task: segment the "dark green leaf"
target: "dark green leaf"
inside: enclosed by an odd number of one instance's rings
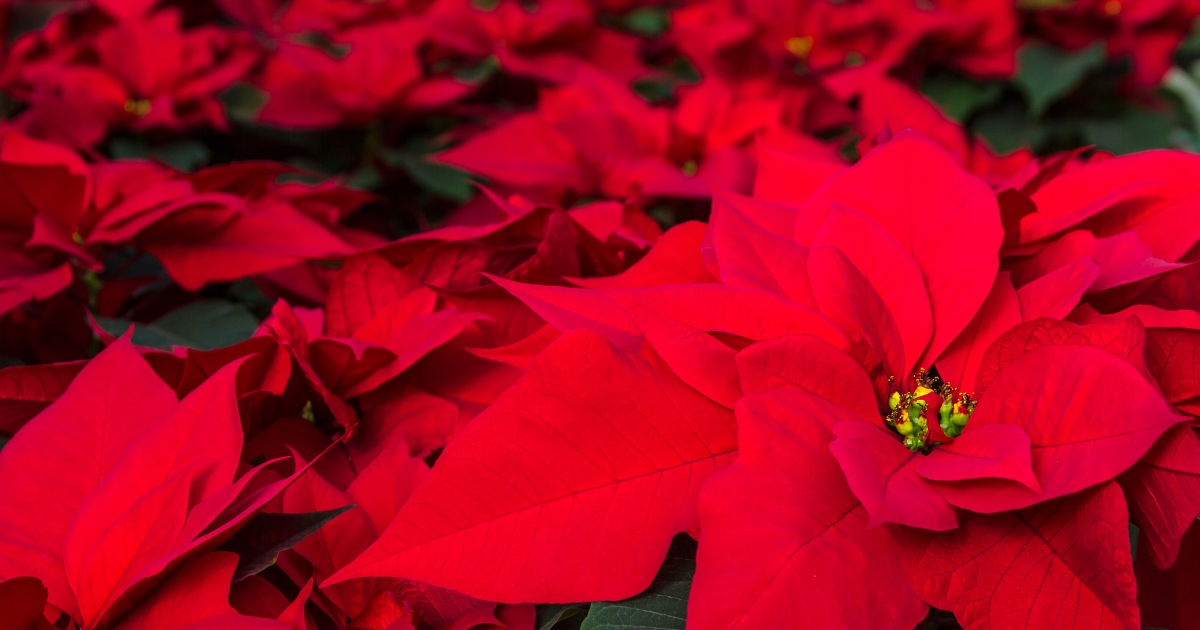
[[[1087,74],[1103,66],[1106,57],[1103,41],[1074,52],[1068,52],[1046,43],[1034,41],[1026,44],[1018,51],[1018,71],[1014,81],[1027,97],[1030,113],[1035,117],[1040,117],[1048,107],[1080,86]]]
[[[1136,561],[1138,545],[1137,545],[1140,528],[1131,522],[1128,525],[1128,530],[1131,549],[1131,558]]]
[[[994,81],[979,83],[960,76],[948,74],[941,74],[925,78],[920,87],[922,92],[934,101],[947,116],[959,121],[964,121],[974,113],[996,103],[1004,93],[1004,86],[1003,82]]]
[[[687,602],[695,567],[696,543],[684,534],[677,535],[659,572],[650,586],[645,592],[632,598],[618,602],[593,602],[587,617],[582,624],[582,630],[684,630],[686,624]]]
[[[1007,106],[980,113],[974,122],[974,128],[997,153],[1005,154],[1023,146],[1035,146],[1039,133],[1038,127],[1026,117],[1019,104],[1010,102]]]
[[[474,190],[465,172],[450,166],[429,161],[423,156],[393,153],[390,161],[403,168],[418,185],[433,194],[461,203],[468,201],[474,195]]]
[[[133,343],[140,346],[169,350],[173,345],[205,350],[229,346],[250,338],[258,326],[258,320],[243,306],[223,300],[202,300],[175,310],[150,324],[138,323],[134,326]],[[96,317],[97,322],[106,332],[118,336],[125,333],[132,323],[127,319]]]
[[[537,630],[577,630],[587,613],[587,604],[549,604],[547,605],[538,605],[534,627]]]
[[[1099,148],[1111,151],[1116,154],[1124,154],[1171,146],[1170,138],[1173,128],[1171,120],[1166,116],[1144,109],[1130,109],[1118,118],[1086,120],[1082,122],[1083,131],[1087,142],[1095,145]]]
[[[212,156],[211,152],[207,146],[197,140],[187,139],[151,148],[150,155],[184,172],[192,172],[208,164]]]
[[[327,511],[296,514],[258,513],[241,529],[222,545],[221,550],[230,551],[238,554],[239,560],[233,581],[236,582],[265,570],[273,564],[280,553],[293,547],[337,516],[353,507],[353,504]]]
[[[213,349],[228,346],[250,338],[258,326],[258,321],[245,307],[223,300],[202,300],[173,311],[153,323],[157,328],[187,340],[191,347],[202,349]]]
[[[669,26],[669,14],[665,6],[649,6],[636,9],[625,15],[623,19],[623,25],[629,31],[645,37],[655,37],[665,32]]]
[[[269,100],[269,95],[264,91],[246,82],[235,82],[219,96],[225,107],[227,116],[232,120],[245,123],[255,120],[260,112]]]

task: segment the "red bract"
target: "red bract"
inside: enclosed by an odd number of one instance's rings
[[[0,542],[4,547],[2,575],[32,575],[48,586],[50,602],[87,628],[107,624],[147,594],[147,581],[203,550],[212,548],[284,488],[291,480],[247,486],[261,467],[234,479],[243,438],[234,397],[235,366],[225,369],[180,402],[125,340],[120,340],[89,364],[61,397],[19,431],[0,454],[0,466],[6,479]],[[48,496],[57,497],[52,507],[44,503]],[[122,409],[117,401],[138,402]]]
[[[674,444],[669,420],[632,411],[651,390],[626,388],[622,399],[595,389],[597,374],[647,373],[641,380],[736,409],[743,448],[734,467],[717,471],[699,500],[700,550],[689,623],[702,627],[766,627],[803,615],[821,628],[854,625],[912,627],[930,604],[953,612],[966,626],[987,627],[1051,606],[1089,626],[1137,623],[1130,554],[1122,550],[1128,508],[1146,530],[1149,557],[1167,567],[1199,505],[1172,495],[1192,496],[1196,475],[1186,456],[1200,444],[1162,391],[1183,402],[1196,395],[1162,351],[1147,365],[1145,326],[1136,318],[1082,326],[1038,316],[1068,314],[1100,277],[1111,277],[1104,290],[1155,278],[1121,270],[1147,268],[1148,248],[1095,245],[1083,258],[1046,253],[1071,250],[1060,239],[1023,247],[1011,271],[1000,272],[1002,244],[1018,224],[1001,216],[1016,190],[998,196],[931,141],[906,131],[872,150],[860,163],[788,189],[781,162],[761,172],[757,184],[778,202],[718,194],[708,232],[698,242],[687,224],[665,234],[658,249],[618,277],[579,281],[583,290],[495,280],[563,335],[533,361],[525,377],[461,432],[379,542],[335,578],[409,574],[493,599],[556,601],[619,597],[642,585],[671,532],[693,528],[682,516],[693,486],[673,484],[669,501],[630,493],[619,470],[585,483],[586,443],[606,450],[605,463],[633,462],[621,449],[633,447],[654,463],[657,450],[638,441],[647,420],[656,428],[655,440]],[[594,557],[624,539],[631,518],[660,546],[633,552],[618,581],[590,569]],[[585,528],[558,504],[603,490],[608,519]],[[960,391],[917,367],[945,364],[954,375],[972,375]],[[544,552],[575,559],[573,574],[556,573],[556,563],[535,561]],[[465,550],[488,567],[467,571],[456,558]],[[1029,190],[1052,191],[1058,166]],[[521,440],[521,450],[494,448],[497,438]],[[631,440],[607,446],[610,425]],[[695,272],[663,276],[664,262]],[[866,593],[846,598],[848,584],[865,585]],[[1200,320],[1163,316],[1161,325]],[[516,492],[502,480],[527,479]],[[653,285],[657,277],[687,284]],[[673,456],[693,462],[677,444]],[[813,608],[797,607],[798,591]]]
[[[1132,56],[1135,82],[1147,86],[1157,84],[1170,67],[1170,53],[1189,32],[1188,26],[1200,13],[1200,5],[1190,0],[1149,1],[1139,0],[1111,1],[1107,0],[1090,0],[1066,6],[1049,5],[1031,13],[1039,35],[1069,48],[1081,48],[1099,40],[1105,42],[1110,57]]]
[[[72,228],[83,212],[91,191],[91,179],[86,164],[72,152],[55,145],[33,140],[8,127],[0,129],[0,168],[4,182],[0,186],[5,213],[3,220],[3,269],[0,273],[0,313],[7,313],[30,299],[45,300],[66,289],[74,280],[69,261],[74,260],[87,264],[95,262],[72,240]]]
[[[278,185],[275,178],[291,169],[270,163],[245,163],[214,167],[187,176],[150,162],[115,162],[95,167],[96,194],[93,211],[81,218],[77,229],[84,246],[99,247],[132,243],[156,256],[179,285],[192,291],[211,283],[282,270],[312,260],[342,256],[357,250],[356,243],[377,243],[376,239],[340,229],[337,224],[344,216],[369,199],[367,195],[339,189],[330,185],[307,187],[296,184]]]
[[[732,75],[798,67],[817,72],[838,89],[852,89],[857,77],[884,74],[906,60],[920,46],[929,57],[943,59],[971,73],[985,76],[1012,73],[1014,54],[1019,40],[1015,7],[1008,3],[968,2],[939,2],[920,7],[904,2],[857,0],[849,6],[833,6],[820,2],[766,2],[742,3],[715,0],[693,4],[674,13],[674,36],[678,46],[692,57],[703,70]]]
[[[570,82],[582,65],[594,68],[621,82],[630,81],[648,72],[638,56],[638,39],[600,26],[597,19],[597,9],[585,0],[559,0],[531,5],[509,0],[484,3],[465,0],[437,0],[426,14],[431,38],[436,45],[473,60],[481,60],[493,54],[505,73],[556,83]]]
[[[413,18],[354,27],[338,32],[329,46],[335,50],[283,40],[269,58],[254,83],[269,94],[269,100],[257,117],[263,122],[284,127],[313,128],[364,123],[386,113],[441,107],[469,93],[475,86],[448,76],[425,79],[417,50],[426,38],[424,25]]]
[[[649,585],[674,533],[695,528],[695,497],[707,476],[726,462],[735,447],[732,413],[704,398],[666,370],[651,350],[636,354],[614,350],[601,336],[588,332],[565,334],[538,357],[521,380],[461,433],[440,457],[434,473],[409,501],[379,541],[332,579],[336,582],[359,576],[398,575],[454,585],[477,596],[504,600],[571,601],[590,598],[617,599],[635,594]],[[478,489],[487,487],[490,500],[479,502]],[[623,527],[627,519],[638,519],[639,529]],[[628,561],[613,563],[614,553]],[[566,477],[554,473],[559,470],[573,471]],[[496,449],[498,439],[509,445]]]

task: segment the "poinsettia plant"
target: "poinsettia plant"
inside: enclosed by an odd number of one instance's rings
[[[13,0],[0,9],[0,524],[0,627],[54,629],[555,630],[734,628],[1200,628],[1193,590],[1200,579],[1200,367],[1200,72],[1194,0],[979,1],[829,0]]]

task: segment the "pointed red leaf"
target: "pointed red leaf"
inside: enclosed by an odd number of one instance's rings
[[[939,358],[937,364],[938,371],[945,382],[966,391],[973,387],[979,392],[977,372],[988,349],[1002,334],[1023,321],[1017,294],[1011,282],[1009,272],[999,272],[991,291],[975,317]]]
[[[903,345],[904,363],[897,375],[909,375],[929,343],[934,331],[929,299],[922,277],[922,271],[901,244],[874,221],[855,210],[835,202],[827,214],[825,220],[813,239],[812,248],[834,247],[846,257],[876,291],[893,319]],[[817,294],[828,296],[831,288],[816,289],[815,284],[831,282],[838,286],[836,278],[814,277],[812,281]]]
[[[310,578],[301,589],[296,597],[279,615],[276,620],[294,630],[308,630],[309,626],[307,622],[304,608],[313,590],[314,581]]]
[[[581,329],[591,330],[602,335],[611,343],[622,350],[636,352],[642,345],[642,333],[622,307],[611,299],[605,291],[532,285],[524,284],[489,276],[498,284],[523,302],[553,327],[563,332]]]
[[[1181,539],[1200,513],[1200,440],[1189,425],[1180,425],[1170,429],[1141,460],[1118,479],[1127,496],[1131,513],[1141,529],[1144,543],[1139,549],[1161,570],[1175,562]]]
[[[0,512],[0,575],[31,575],[40,578],[48,589],[50,602],[78,618],[79,609],[62,566],[62,551],[67,529],[76,511],[134,442],[178,404],[173,393],[148,366],[126,338],[117,341],[88,363],[60,398],[22,428],[0,453]],[[122,401],[138,401],[127,407]]]
[[[676,284],[709,283],[717,281],[705,266],[700,253],[701,243],[707,228],[705,224],[695,221],[688,221],[675,226],[665,232],[643,258],[622,273],[613,276],[573,279],[572,282],[582,287],[594,289],[624,289]]]
[[[921,456],[906,449],[900,442],[897,435],[881,427],[853,420],[839,422],[831,428],[837,439],[830,444],[830,450],[841,466],[850,488],[862,502],[869,516],[871,527],[887,522],[896,523],[938,531],[953,529],[957,524],[957,511],[940,496],[931,483],[917,474],[916,467]]]
[[[172,412],[149,428],[131,445],[75,513],[64,542],[64,566],[78,596],[83,618],[90,622],[99,617],[140,571],[171,551],[182,528],[186,510],[232,482],[242,447],[242,431],[237,409],[235,380],[240,361],[228,365],[189,395]],[[141,547],[161,535],[160,545],[151,553]],[[177,516],[177,527],[169,524]],[[175,528],[167,534],[162,528]]]
[[[270,619],[242,616],[228,604],[228,592],[238,559],[236,555],[228,552],[215,552],[194,558],[173,575],[156,593],[128,616],[120,626],[123,630],[194,630],[224,628],[232,630],[290,630],[289,626]]]
[[[74,362],[11,367],[0,370],[0,431],[14,433],[61,395],[86,364],[83,360]]]
[[[1000,371],[1032,350],[1049,345],[1075,345],[1102,348],[1127,361],[1142,372],[1147,380],[1151,380],[1143,358],[1147,333],[1137,318],[1127,318],[1118,323],[1082,326],[1054,319],[1040,318],[1014,327],[1002,335],[988,349],[981,360],[975,384],[977,391],[982,392],[989,387]]]
[[[937,482],[938,490],[954,505],[977,512],[991,513],[1021,508],[1076,492],[1114,478],[1134,465],[1169,428],[1185,420],[1174,412],[1158,392],[1131,364],[1104,349],[1081,345],[1053,345],[1036,348],[1002,369],[981,398],[966,431],[990,424],[1017,424],[1030,438],[1032,467],[1043,491],[1041,495],[1018,483],[1002,481]]]
[[[349,337],[370,320],[382,309],[410,292],[414,287],[411,280],[384,258],[369,252],[347,258],[330,287],[326,303],[326,335],[337,337]]]
[[[933,318],[933,334],[924,356],[907,358],[911,365],[929,365],[969,323],[990,291],[999,264],[998,253],[1004,234],[995,195],[987,184],[963,170],[943,148],[912,131],[903,131],[886,143],[875,148],[856,164],[829,178],[811,197],[797,220],[796,241],[810,245],[834,204],[843,204],[869,217],[895,238],[921,269]]]
[[[907,377],[904,342],[894,317],[878,293],[863,274],[839,249],[833,246],[824,246],[810,252],[808,270],[810,277],[817,281],[813,283],[814,295],[822,313],[836,323],[850,336],[860,335],[865,338],[883,362],[884,370],[888,376]]]
[[[708,475],[728,462],[735,447],[733,415],[687,387],[651,353],[635,356],[618,351],[593,332],[567,332],[532,363],[527,373],[486,412],[471,422],[444,451],[426,482],[417,489],[380,540],[332,580],[374,575],[401,576],[441,584],[494,601],[537,601],[564,602],[624,598],[640,592],[651,582],[674,534],[694,525],[695,497]]]
[[[1027,321],[1042,317],[1061,319],[1067,316],[1080,301],[1087,288],[1093,284],[1100,273],[1100,267],[1090,259],[1081,259],[1070,265],[1062,267],[1019,288],[1017,294],[1023,319]]]
[[[1115,482],[1071,497],[1014,512],[992,515],[967,515],[958,529],[940,533],[904,529],[910,580],[918,594],[936,608],[953,611],[959,622],[968,628],[1039,627],[1138,628],[1138,611],[1124,500]]]
[[[924,617],[927,607],[905,585],[904,569],[890,534],[883,528],[869,528],[866,511],[850,491],[839,466],[827,449],[833,434],[812,415],[828,413],[828,402],[795,390],[747,396],[738,402],[739,456],[733,465],[715,474],[700,495],[701,534],[696,571],[689,599],[688,626],[700,629],[745,629],[793,627],[800,618],[806,628],[891,628],[909,630]]]
[[[831,344],[844,345],[845,337],[830,321],[812,309],[794,304],[774,294],[754,289],[743,289],[718,285],[676,285],[660,288],[607,292],[613,301],[621,305],[657,353],[683,381],[717,402],[732,408],[741,394],[734,357],[737,352],[724,342],[706,333],[715,332],[755,341],[795,334],[812,334]]]
[[[775,234],[754,223],[729,202],[717,197],[714,201],[707,239],[711,241],[722,281],[729,286],[756,288],[774,292],[798,304],[815,308],[807,271],[808,248],[786,237]]]
[[[739,352],[736,357],[742,390],[747,395],[782,389],[796,389],[816,395],[856,413],[868,422],[879,422],[880,416],[873,389],[868,376],[850,356],[812,335],[791,335],[756,343]]]
[[[1041,489],[1033,472],[1030,459],[1030,438],[1017,425],[995,424],[973,427],[950,443],[936,447],[927,457],[920,459],[916,465],[917,473],[924,478],[935,481],[960,481],[970,479],[1006,479],[1020,483],[1040,494]]]

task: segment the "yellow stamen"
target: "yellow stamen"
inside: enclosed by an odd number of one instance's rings
[[[134,99],[128,99],[124,105],[124,110],[128,113],[133,114],[139,117],[143,117],[149,114],[151,110],[151,104],[149,100],[143,99],[136,100]]]
[[[796,37],[792,37],[786,40],[785,45],[786,50],[795,56],[802,59],[806,58],[810,54],[814,44],[814,38],[811,36],[800,36]]]

